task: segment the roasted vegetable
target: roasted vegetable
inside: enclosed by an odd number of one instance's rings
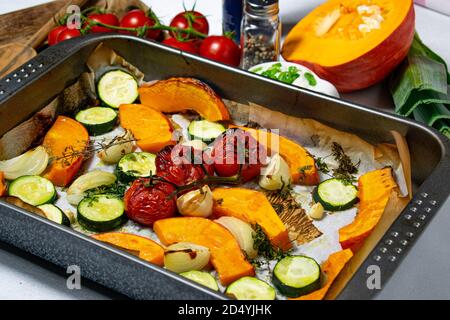
[[[112,70],[104,73],[98,81],[97,86],[97,92],[100,99],[103,103],[112,108],[118,108],[122,104],[129,104],[134,102],[138,97],[138,84],[135,78],[130,74],[124,71],[120,70]]]
[[[126,233],[110,232],[111,233],[106,233],[94,235],[92,237],[98,240],[112,245],[118,247],[147,261],[156,265],[163,266],[164,260],[164,249],[160,245],[153,241],[144,237]]]
[[[359,198],[360,200],[358,213],[354,221],[350,224],[344,227],[339,230],[339,240],[343,249],[350,248],[354,251],[358,249],[362,242],[372,231],[382,216],[392,191],[397,186],[392,175],[392,168],[385,168],[378,170],[372,171],[365,174],[360,177],[358,182]]]
[[[0,197],[4,196],[6,195],[7,187],[4,177],[4,174],[1,170],[0,172]]]
[[[269,164],[261,170],[261,176],[259,182],[259,186],[267,190],[280,190],[284,188],[289,186],[291,182],[291,177],[289,165],[286,162],[279,154],[275,154],[270,160]]]
[[[83,159],[83,152],[89,144],[89,136],[87,130],[78,122],[65,116],[58,116],[55,122],[44,137],[43,144],[47,151],[50,155],[52,160],[48,168],[44,173],[44,176],[58,186],[65,186],[70,183],[82,165]]]
[[[322,300],[325,296],[336,278],[342,270],[346,264],[353,256],[352,252],[349,248],[345,250],[339,251],[330,255],[328,259],[323,263],[321,267],[322,271],[325,275],[325,282],[320,289],[306,295],[300,296],[294,300]]]
[[[114,143],[110,146],[98,152],[98,157],[104,162],[110,164],[115,164],[125,155],[132,152],[134,148],[134,139],[130,131],[127,130],[126,133],[121,136],[114,137]],[[107,143],[111,143],[110,139]]]
[[[180,274],[180,275],[189,279],[195,282],[205,286],[213,290],[218,291],[219,289],[216,281],[212,275],[210,273],[202,271],[192,270],[193,271],[184,272]]]
[[[302,64],[314,71],[322,78],[331,82],[342,92],[352,91],[365,88],[382,80],[402,61],[407,54],[413,39],[415,19],[413,0],[371,0],[355,1],[329,0],[315,9],[299,22],[290,32],[286,38],[282,50],[282,55],[286,60]]]
[[[265,282],[259,279],[252,277],[247,276],[239,279],[228,286],[224,294],[229,295],[229,296],[238,300],[275,300],[276,294],[274,288]]]
[[[22,176],[12,181],[9,186],[8,191],[8,195],[16,197],[29,204],[35,206],[42,205],[48,203],[53,203],[56,198],[56,192],[55,188],[52,183],[48,179],[38,176]]]
[[[104,134],[108,132],[112,131],[117,121],[117,112],[110,108],[104,107],[92,107],[87,109],[79,111],[76,115],[75,119],[82,124],[88,131],[91,136],[95,136]]]
[[[185,216],[200,217],[207,217],[211,215],[213,210],[213,196],[211,191],[209,187],[206,185],[201,188],[186,193],[177,198],[177,205],[178,211],[181,215]]]
[[[292,183],[296,184],[315,185],[319,183],[319,176],[315,161],[308,151],[298,144],[273,132],[242,127],[241,128],[251,133],[256,140],[272,153],[277,153],[288,163],[291,173]]]
[[[149,177],[156,172],[156,168],[155,163],[156,155],[151,153],[145,152],[135,152],[133,153],[129,153],[123,156],[119,161],[116,168],[116,173],[120,181],[124,183],[128,183],[138,178]]]
[[[237,218],[224,216],[214,221],[220,224],[230,231],[238,242],[240,247],[246,254],[248,258],[252,259],[256,257],[258,253],[254,242],[255,232],[252,228],[251,225]]]
[[[321,272],[320,267],[314,259],[304,256],[288,256],[279,261],[276,265],[273,272],[273,282],[276,288],[283,294],[288,297],[296,297],[310,293],[320,288],[320,284]]]
[[[171,245],[166,248],[165,256],[164,261],[164,266],[168,269],[174,272],[179,273],[185,272],[193,270],[201,270],[209,263],[210,257],[210,250],[206,247],[191,243],[185,242],[180,242]]]
[[[155,221],[171,217],[176,213],[176,202],[175,197],[170,195],[175,191],[174,185],[164,182],[156,181],[151,178],[141,178],[134,181],[131,187],[126,192],[124,198],[126,214],[130,219],[146,226],[152,226]]]
[[[69,219],[66,215],[61,209],[56,206],[52,204],[46,204],[38,206],[39,209],[43,211],[47,219],[48,219],[59,224],[64,225],[70,227],[71,224]]]
[[[44,147],[39,146],[17,157],[8,160],[0,161],[0,171],[2,171],[5,178],[11,180],[15,179],[21,176],[28,175],[40,175],[46,168],[48,164],[49,160],[49,156]]]
[[[124,210],[124,204],[121,198],[114,195],[96,195],[85,198],[78,204],[77,211],[77,219],[80,225],[89,231],[100,232],[104,232],[112,230],[124,224],[127,220]]]
[[[208,144],[215,140],[219,136],[225,131],[225,127],[219,123],[213,122],[206,120],[199,120],[197,121],[193,121],[189,124],[188,128],[188,132],[192,140],[193,139],[197,139],[203,141]]]
[[[139,104],[122,104],[119,109],[119,113],[120,125],[131,132],[136,140],[137,145],[144,151],[152,153],[156,153],[166,146],[169,145],[175,144],[175,141],[172,141],[172,128],[168,119],[160,112],[147,106]]]
[[[246,260],[240,248],[238,243],[227,229],[216,223],[208,219],[196,217],[179,217],[175,218],[163,219],[155,222],[153,228],[158,237],[163,244],[168,245],[179,242],[189,242],[204,246],[209,248],[211,255],[211,263],[215,268],[223,285],[227,285],[232,282],[244,276],[252,276],[254,272],[252,265]]]
[[[320,202],[324,209],[331,211],[339,211],[346,210],[350,208],[356,203],[357,199],[357,188],[349,182],[341,179],[333,178],[334,179],[329,179],[322,182],[316,187],[313,193],[313,197],[316,202]]]
[[[110,185],[116,182],[117,178],[113,173],[107,172],[99,170],[95,170],[86,173],[77,178],[70,186],[67,191],[67,199],[70,204],[76,205],[86,196],[85,191],[96,188],[100,186],[105,186]]]
[[[139,94],[141,103],[148,106],[165,113],[171,113],[182,112],[188,110],[194,110],[203,118],[210,121],[214,121],[229,120],[229,113],[219,96],[206,84],[198,80],[191,78],[172,78],[165,80],[161,80],[150,84],[144,85],[139,88]]]
[[[215,201],[213,210],[215,215],[220,216],[231,216],[242,220],[253,225],[257,224],[261,226],[273,245],[282,249],[286,250],[290,248],[291,244],[286,227],[280,219],[268,200],[263,193],[255,190],[240,188],[217,188],[213,190],[213,196]]]

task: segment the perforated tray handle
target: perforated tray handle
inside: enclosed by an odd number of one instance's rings
[[[433,173],[419,189],[407,206],[385,234],[338,297],[340,299],[370,299],[380,292],[378,288],[368,285],[369,277],[373,274],[374,266],[380,269],[381,291],[396,269],[423,232],[428,224],[436,214],[448,198],[450,189],[449,185],[450,171],[450,157],[447,151],[446,156],[442,159]],[[450,140],[444,137],[440,137],[446,150],[450,150]]]

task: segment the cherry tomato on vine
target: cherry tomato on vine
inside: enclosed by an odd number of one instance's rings
[[[166,39],[162,42],[162,43],[181,50],[195,54],[198,54],[198,47],[196,43],[192,40],[181,41],[175,38],[171,37]]]
[[[66,28],[66,30],[61,31],[57,37],[57,43],[73,38],[80,36],[81,34],[80,30],[76,29],[70,29]]]
[[[67,27],[65,26],[58,26],[54,28],[48,33],[48,45],[53,46],[51,45],[55,45],[58,41],[57,40],[59,34],[67,29]]]
[[[152,226],[155,221],[166,218],[172,217],[176,211],[176,197],[170,198],[171,193],[175,191],[175,187],[167,182],[157,181],[151,181],[151,178],[142,178],[134,181],[132,185],[125,193],[124,198],[125,210],[128,218],[146,226]]]
[[[209,30],[209,24],[207,20],[204,15],[196,11],[187,11],[177,14],[172,20],[169,26],[183,29],[189,29],[189,21],[190,21],[193,29],[208,36]],[[196,37],[191,35],[181,33],[177,36],[179,36],[185,39],[191,39]],[[175,33],[171,32],[172,37],[176,37]]]
[[[89,21],[99,22],[105,24],[107,24],[113,26],[119,26],[119,20],[116,15],[115,15],[111,13],[106,13],[104,14],[92,14],[87,17]],[[96,25],[94,25],[90,27],[90,32],[95,33],[100,33],[113,32],[116,30],[102,26]]]
[[[229,38],[225,36],[210,36],[205,39],[202,42],[199,49],[199,54],[204,57],[226,64],[237,67],[240,63],[241,51],[239,47],[234,41]]]
[[[220,137],[218,137],[215,141],[213,146],[212,155],[214,163],[214,169],[218,176],[227,177],[234,176],[240,172],[243,183],[249,181],[260,175],[261,166],[267,162],[267,153],[265,149],[250,133],[240,129],[233,129],[235,128],[226,130]]]
[[[144,11],[139,9],[135,9],[130,11],[124,16],[120,22],[120,27],[131,28],[136,28],[146,26],[152,26],[156,23],[153,18],[148,17]],[[157,40],[161,34],[161,30],[148,30],[145,36],[150,39]],[[138,33],[122,30],[119,32],[127,34],[132,34],[136,35]]]

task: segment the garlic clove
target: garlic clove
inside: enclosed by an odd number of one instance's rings
[[[180,214],[184,216],[203,217],[207,217],[212,214],[213,204],[213,196],[211,191],[209,187],[206,185],[200,189],[194,190],[186,193],[181,196],[177,198],[177,207]]]
[[[177,273],[187,272],[193,270],[202,270],[208,263],[210,259],[210,250],[206,247],[186,242],[181,242],[168,246],[165,250],[164,265],[167,269]]]
[[[308,213],[308,216],[313,219],[316,220],[320,220],[323,218],[324,214],[324,209],[321,203],[318,202],[313,205]]]
[[[120,137],[116,137],[116,143],[109,147],[98,152],[98,156],[103,162],[113,164],[118,162],[124,155],[132,152],[134,148],[133,137],[130,131],[127,131],[124,135]],[[119,142],[124,141],[123,144]]]
[[[285,187],[290,185],[291,181],[291,177],[289,165],[287,163],[279,154],[275,154],[270,160],[269,164],[262,170],[261,177],[259,181],[259,186],[267,190],[279,190]]]

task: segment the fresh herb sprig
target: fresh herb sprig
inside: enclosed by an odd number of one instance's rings
[[[289,255],[290,251],[283,251],[282,249],[274,247],[265,233],[259,224],[255,224],[253,227],[255,234],[253,235],[254,245],[254,249],[258,251],[258,255],[268,260],[279,260]]]

